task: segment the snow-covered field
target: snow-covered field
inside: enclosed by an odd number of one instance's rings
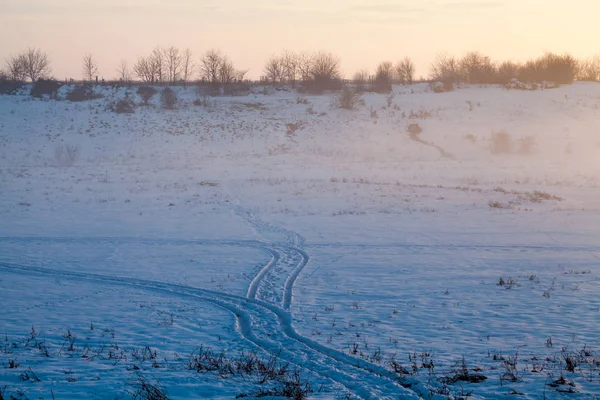
[[[286,91],[209,99],[207,104],[195,106],[195,88],[176,88],[180,101],[175,110],[161,109],[158,94],[150,107],[139,106],[132,115],[112,113],[107,106],[127,93],[139,103],[135,89],[97,88],[105,97],[83,103],[32,99],[26,95],[0,96],[0,366],[0,399],[145,398],[143,383],[160,386],[171,398],[229,398],[276,394],[275,387],[310,383],[310,398],[446,398],[597,399],[600,390],[600,84],[578,83],[570,86],[531,92],[472,86],[436,95],[425,85],[395,86],[393,95],[363,94],[363,103],[351,111],[335,108],[333,95],[302,96]],[[290,369],[278,374],[222,369],[249,355]],[[497,153],[492,138],[503,131],[512,143],[509,153]],[[72,166],[63,158],[68,145],[79,152]],[[223,352],[222,365],[212,368],[208,348],[216,357]],[[409,135],[409,125],[418,123],[421,133]]]

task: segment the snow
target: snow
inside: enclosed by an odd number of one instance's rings
[[[352,111],[335,109],[333,95],[300,96],[292,92],[255,93],[244,97],[215,97],[208,106],[194,106],[195,88],[175,88],[180,101],[175,110],[161,110],[157,95],[150,107],[137,107],[134,114],[116,115],[108,104],[127,95],[138,101],[135,89],[98,87],[104,98],[81,103],[32,99],[25,94],[0,97],[0,330],[4,335],[0,349],[0,392],[7,398],[132,398],[138,375],[161,385],[171,398],[229,398],[271,388],[276,382],[260,382],[256,376],[229,376],[191,371],[185,366],[190,354],[201,346],[232,356],[254,350],[262,357],[276,356],[312,383],[311,398],[458,398],[472,392],[471,398],[501,398],[518,392],[523,399],[595,398],[600,391],[600,297],[598,293],[600,268],[600,84],[579,83],[535,92],[471,86],[436,95],[425,85],[395,86],[393,95],[363,94],[363,103]],[[491,137],[499,131],[509,134],[514,148],[507,154],[493,154]],[[76,146],[80,153],[73,165],[61,165],[54,152],[60,144]],[[448,382],[460,370],[463,357],[469,373],[488,377],[480,383]],[[139,359],[147,345],[158,354],[156,360]],[[415,141],[407,132],[410,123],[422,128]],[[536,144],[526,152],[520,143],[526,138]],[[390,359],[408,371],[394,373]],[[575,385],[550,385],[561,377]],[[124,357],[108,356],[117,345]],[[41,380],[24,379],[30,370]],[[95,349],[96,357],[81,357]]]

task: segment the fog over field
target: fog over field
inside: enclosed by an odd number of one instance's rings
[[[163,400],[170,399],[599,399],[600,393],[600,60],[590,43],[598,34],[596,6],[575,0],[567,9],[557,2],[450,2],[314,1],[246,4],[237,0],[195,2],[79,1],[4,0],[0,15],[0,317],[0,400],[125,399]]]

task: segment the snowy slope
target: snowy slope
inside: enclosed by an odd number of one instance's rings
[[[114,114],[109,104],[127,95],[139,102],[134,89],[97,88],[105,97],[84,103],[32,99],[26,95],[0,96],[0,304],[0,331],[6,334],[0,350],[0,386],[6,398],[132,398],[141,377],[160,384],[171,398],[232,398],[240,394],[264,394],[278,382],[249,374],[198,373],[186,367],[192,353],[202,345],[232,357],[250,351],[288,365],[311,383],[314,398],[458,398],[472,392],[472,398],[497,398],[521,392],[520,398],[593,398],[600,390],[600,297],[598,290],[600,267],[600,84],[580,83],[555,89],[527,92],[491,87],[467,87],[436,95],[426,85],[396,86],[392,96],[365,93],[355,111],[337,109],[333,95],[302,96],[286,91],[209,99],[209,105],[195,106],[195,88],[176,88],[180,100],[175,110],[161,110],[157,95],[150,107],[137,107],[134,114]],[[493,152],[493,136],[505,131],[512,145],[509,153]],[[72,166],[60,162],[57,151],[68,144],[80,152]],[[420,124],[418,137],[408,134],[410,124]],[[487,377],[476,384],[454,378]],[[157,353],[147,358],[145,345]],[[94,349],[96,357],[82,357]]]

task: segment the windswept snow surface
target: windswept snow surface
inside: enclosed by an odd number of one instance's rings
[[[277,358],[312,384],[311,398],[417,399],[474,398],[595,399],[600,389],[600,84],[578,83],[550,90],[520,91],[491,87],[467,87],[436,95],[426,85],[396,86],[392,96],[365,93],[355,111],[336,109],[333,95],[309,96],[259,89],[249,96],[211,98],[208,105],[194,106],[195,88],[175,88],[180,100],[175,110],[162,110],[158,102],[121,116],[110,111],[110,103],[127,96],[139,102],[134,88],[96,87],[103,98],[81,103],[58,100],[35,100],[24,94],[0,97],[0,365],[0,392],[7,398],[132,398],[141,377],[162,387],[170,398],[227,398],[264,393],[277,385],[275,381],[260,382],[256,376],[189,370],[188,357],[201,346],[233,358],[244,351]],[[507,153],[494,152],[493,136],[505,131],[511,142]],[[71,166],[58,154],[68,144],[79,151]],[[416,141],[406,132],[411,123],[423,128]]]

